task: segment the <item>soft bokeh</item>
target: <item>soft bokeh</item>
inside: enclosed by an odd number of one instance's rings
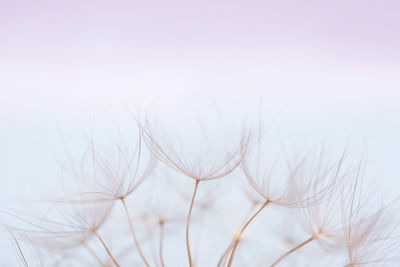
[[[230,119],[248,113],[256,113],[261,102],[264,117],[274,121],[282,131],[291,134],[302,134],[311,138],[367,146],[373,174],[386,183],[400,187],[398,161],[400,126],[400,5],[398,1],[42,1],[19,1],[3,0],[0,4],[0,175],[1,182],[0,200],[4,202],[22,198],[44,184],[57,183],[55,158],[65,153],[61,136],[78,148],[90,127],[100,132],[109,127],[116,109],[126,106],[135,111],[161,113],[170,118],[185,116],[213,116],[219,112]],[[1,246],[7,247],[8,236],[1,239]]]

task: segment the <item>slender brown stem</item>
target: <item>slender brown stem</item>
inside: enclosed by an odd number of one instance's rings
[[[186,233],[186,241],[187,249],[189,264],[190,267],[193,267],[193,264],[191,252],[189,238],[190,222],[192,210],[198,187],[200,180],[196,180],[193,194],[189,210],[187,218]]]
[[[124,207],[128,220],[131,233],[140,256],[147,267],[150,267],[150,265],[143,253],[143,252],[138,241],[134,230],[133,223],[130,213],[124,198],[120,198],[121,201]]]
[[[227,257],[232,248],[234,241],[231,242],[231,243],[224,252],[221,256],[217,264],[217,267],[223,266],[225,264],[226,260]]]
[[[286,257],[297,250],[314,240],[317,237],[313,236],[311,237],[305,241],[296,246],[285,253],[281,256],[274,262],[270,265],[270,267],[274,267],[275,266]]]
[[[29,267],[28,263],[27,262],[26,258],[18,241],[12,232],[9,229],[9,232],[13,239],[16,245],[20,256],[22,260],[25,267]]]
[[[164,222],[160,222],[159,224],[160,228],[159,246],[159,255],[161,263],[161,266],[164,267],[165,267],[164,259],[163,254],[163,248],[164,232]]]
[[[107,246],[102,238],[98,233],[97,231],[94,231],[94,233],[101,243],[105,249],[107,253],[115,265],[115,266],[120,267],[120,266],[116,260]]]
[[[234,243],[235,243],[236,238],[234,238],[231,242],[227,248],[221,256],[217,264],[217,267],[224,266],[227,260],[227,257],[232,248]],[[257,205],[257,204],[258,203],[254,202],[248,212],[245,218],[247,218],[253,212]],[[244,221],[243,223],[245,223]]]
[[[232,252],[227,266],[229,267],[232,265],[236,250],[238,246],[242,236],[245,230],[248,226],[259,213],[270,203],[270,200],[267,200],[254,214],[245,224],[241,229],[239,233],[235,239],[235,241],[232,248]]]

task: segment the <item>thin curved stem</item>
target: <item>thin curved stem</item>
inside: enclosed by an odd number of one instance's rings
[[[197,180],[196,180],[192,198],[188,214],[187,218],[186,233],[186,241],[187,249],[189,264],[190,267],[193,267],[193,263],[190,246],[189,237],[190,223],[191,215],[194,203],[194,202],[198,188],[199,182],[201,181]]]
[[[164,259],[163,254],[163,248],[164,232],[164,224],[162,221],[160,224],[159,222],[160,229],[159,246],[159,254],[161,265],[163,267],[165,267]]]
[[[121,201],[125,210],[128,220],[131,233],[140,256],[147,267],[150,267],[150,265],[143,253],[143,252],[138,241],[134,230],[133,223],[129,210],[127,206],[124,198],[120,198]]]
[[[224,266],[227,260],[227,257],[232,248],[235,241],[235,237],[230,243],[229,245],[221,256],[217,264],[217,267]],[[245,218],[247,218],[253,212],[257,205],[258,204],[254,203],[249,210]]]
[[[97,231],[94,231],[94,233],[105,249],[110,258],[113,262],[116,265],[114,266],[120,267],[119,263],[116,260],[107,246],[102,238]]]
[[[225,264],[226,260],[227,257],[232,248],[234,241],[231,242],[231,243],[224,252],[221,256],[217,264],[217,267],[223,266]]]
[[[254,214],[245,224],[241,229],[238,235],[235,239],[235,241],[232,248],[232,252],[227,266],[229,267],[232,265],[236,250],[238,246],[242,236],[244,232],[248,226],[259,213],[270,203],[270,200],[267,200]]]
[[[270,265],[270,267],[274,267],[275,266],[286,257],[297,250],[314,240],[317,237],[313,236],[311,237],[305,241],[296,246],[285,253],[281,256],[275,261]]]
[[[13,239],[18,250],[19,256],[20,256],[25,267],[29,267],[28,263],[27,262],[26,258],[18,241],[14,235],[10,230],[8,230]]]

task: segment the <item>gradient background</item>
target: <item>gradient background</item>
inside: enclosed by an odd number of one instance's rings
[[[367,146],[372,173],[384,182],[392,185],[396,193],[400,184],[399,176],[400,126],[400,5],[397,1],[37,1],[0,0],[0,177],[1,181],[0,198],[3,204],[35,193],[56,180],[54,158],[64,152],[60,136],[61,131],[71,145],[79,147],[87,127],[102,130],[108,127],[116,107],[126,105],[134,110],[153,111],[175,118],[189,114],[200,114],[207,117],[215,105],[227,117],[233,118],[238,115],[256,111],[261,98],[265,118],[277,121],[280,129],[291,134],[300,132],[306,136],[341,143],[363,144]],[[1,245],[7,247],[8,237],[1,237]]]

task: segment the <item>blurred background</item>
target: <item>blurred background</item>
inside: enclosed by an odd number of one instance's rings
[[[0,199],[3,207],[24,199],[35,198],[59,182],[57,159],[65,157],[65,141],[71,150],[79,151],[91,135],[115,130],[115,123],[128,130],[133,121],[127,114],[127,109],[144,114],[159,114],[163,120],[183,121],[199,117],[220,116],[230,121],[260,113],[286,136],[329,143],[341,150],[345,144],[367,147],[370,173],[382,184],[392,185],[394,194],[400,186],[398,155],[400,148],[400,22],[399,1],[126,1],[37,1],[1,0],[0,5]],[[1,259],[15,256],[7,252],[9,245],[9,236],[0,234]]]

